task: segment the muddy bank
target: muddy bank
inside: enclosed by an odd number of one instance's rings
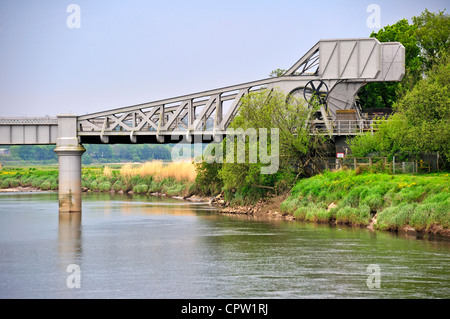
[[[26,192],[41,192],[45,190],[33,187],[24,187],[20,186],[18,187],[8,188],[0,189],[0,193],[9,193]]]
[[[237,206],[231,206],[223,200],[222,196],[215,197],[211,202],[211,204],[217,206],[220,214],[245,215],[252,216],[256,218],[264,218],[278,220],[295,220],[294,216],[290,214],[281,212],[280,207],[281,203],[286,199],[287,194],[264,199],[260,199],[257,203],[253,205]]]

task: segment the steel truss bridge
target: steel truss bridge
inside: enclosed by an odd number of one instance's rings
[[[142,104],[114,109],[85,115],[77,116],[77,135],[81,143],[173,143],[183,139],[191,141],[193,136],[205,136],[200,140],[211,141],[211,137],[224,133],[239,109],[239,101],[246,94],[263,89],[279,89],[287,94],[297,95],[309,102],[315,97],[319,97],[320,111],[310,119],[311,134],[356,135],[374,129],[373,122],[364,117],[356,102],[356,95],[360,88],[369,82],[400,81],[404,76],[405,48],[397,42],[381,43],[372,37],[366,39],[351,39],[321,40],[280,77],[270,78]],[[58,119],[54,118],[0,118],[0,144],[56,144],[58,135],[57,129]]]

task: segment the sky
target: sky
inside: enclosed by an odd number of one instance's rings
[[[432,12],[448,10],[448,0],[387,0],[306,1],[294,0],[238,0],[215,1],[211,0],[172,0],[160,1],[138,0],[117,1],[109,0],[34,0],[0,0],[0,117],[51,116],[66,113],[81,115],[209,90],[267,78],[272,70],[289,68],[314,45],[321,39],[370,37],[371,32],[404,18],[410,20],[427,9]],[[373,11],[371,4],[376,4],[379,10]],[[374,13],[379,13],[379,20],[374,19]]]

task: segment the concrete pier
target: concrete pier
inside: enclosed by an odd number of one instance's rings
[[[77,133],[77,116],[72,114],[62,114],[58,116],[58,136],[55,151],[58,156],[59,166],[59,212],[64,213],[81,212],[81,156],[85,151],[84,147],[80,145]]]

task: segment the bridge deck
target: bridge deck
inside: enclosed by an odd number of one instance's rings
[[[56,141],[58,133],[58,121],[56,117],[41,117],[19,118],[14,118],[9,117],[5,118],[0,118],[0,144],[5,145],[20,145],[24,144],[37,145],[41,145],[56,144]]]

